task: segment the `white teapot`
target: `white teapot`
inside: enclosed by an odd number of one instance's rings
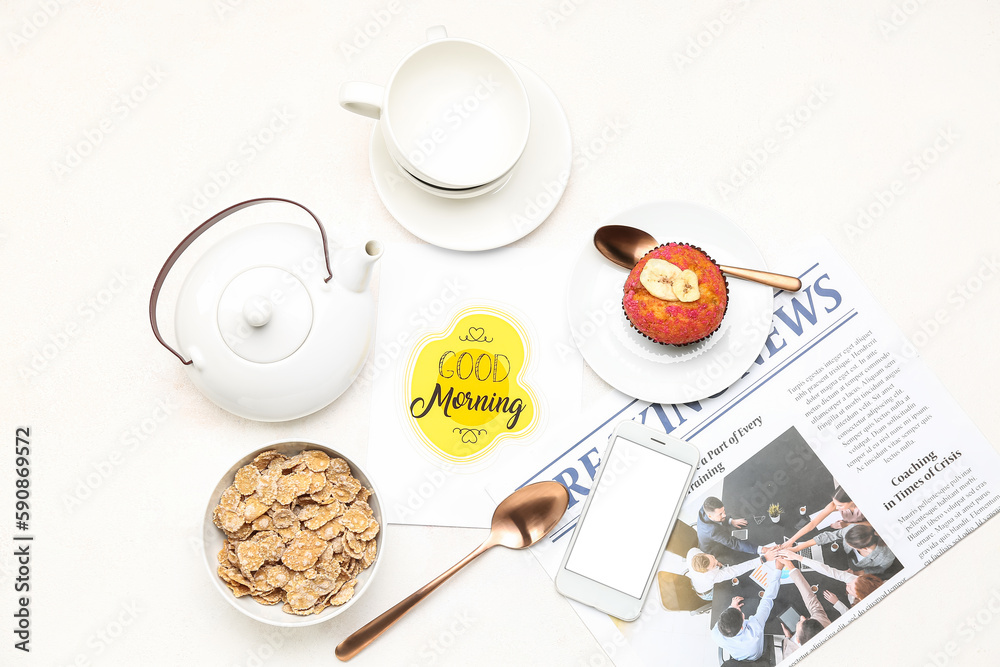
[[[376,310],[369,284],[373,269],[384,251],[377,240],[352,248],[329,247],[324,226],[308,208],[287,199],[263,198],[246,201],[223,210],[196,228],[173,250],[156,279],[150,299],[149,317],[156,339],[183,362],[193,383],[217,405],[239,416],[260,421],[285,421],[308,415],[332,403],[356,379],[372,348]],[[229,234],[209,248],[187,274],[177,298],[175,321],[177,350],[165,342],[157,326],[156,307],[159,293],[170,269],[192,242],[213,225],[237,211],[263,202],[283,202],[299,206],[315,220],[319,232],[294,223],[258,223]]]

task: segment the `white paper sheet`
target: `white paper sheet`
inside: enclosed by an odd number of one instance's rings
[[[372,383],[372,408],[368,464],[380,484],[390,523],[477,527],[488,527],[494,506],[484,489],[499,471],[520,469],[540,451],[555,451],[560,441],[550,430],[579,412],[582,361],[572,342],[565,312],[564,264],[573,258],[542,249],[507,248],[478,253],[461,253],[428,246],[401,246],[386,256],[380,282],[378,327],[373,362],[359,380]],[[512,406],[517,395],[523,399],[518,413]],[[448,388],[455,390],[448,403]]]

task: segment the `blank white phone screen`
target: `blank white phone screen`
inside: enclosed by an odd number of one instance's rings
[[[584,521],[575,529],[579,532],[566,564],[566,569],[637,598],[641,596],[650,572],[659,559],[661,545],[674,511],[685,495],[684,485],[691,470],[690,465],[618,436],[612,445],[610,457],[600,465],[606,467],[596,488]]]

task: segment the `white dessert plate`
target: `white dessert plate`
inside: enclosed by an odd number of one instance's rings
[[[562,196],[568,179],[572,160],[572,145],[568,121],[556,96],[540,77],[523,65],[510,61],[527,90],[530,107],[531,123],[526,146],[507,183],[494,192],[466,199],[449,199],[426,192],[400,174],[386,147],[382,133],[377,126],[373,129],[370,147],[372,176],[378,193],[387,209],[403,227],[424,241],[443,248],[465,251],[489,250],[509,244],[531,233],[552,213]]]
[[[572,272],[568,297],[568,312],[573,337],[585,360],[601,378],[623,393],[646,401],[669,404],[692,402],[716,394],[738,380],[759,355],[771,327],[773,311],[773,288],[728,276],[729,308],[718,330],[706,340],[686,346],[663,345],[649,340],[632,328],[622,309],[623,287],[629,272],[605,259],[592,244],[594,228]],[[720,264],[766,270],[764,259],[751,239],[734,223],[719,212],[693,203],[664,201],[648,203],[616,215],[601,224],[629,225],[651,233],[660,243],[681,242],[699,247]]]

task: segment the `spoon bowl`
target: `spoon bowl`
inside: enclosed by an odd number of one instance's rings
[[[485,541],[461,561],[429,583],[351,635],[336,647],[335,656],[345,662],[361,651],[446,580],[474,559],[494,546],[503,546],[514,549],[526,548],[539,541],[554,528],[566,511],[569,501],[568,490],[559,482],[547,481],[521,487],[501,502],[495,510],[491,524],[491,532]]]
[[[599,228],[594,234],[594,244],[598,251],[609,260],[622,267],[631,270],[646,253],[660,245],[654,237],[642,230],[624,225],[609,225]],[[790,292],[795,292],[801,290],[801,281],[796,277],[757,270],[719,265],[720,270],[728,275],[763,284]]]
[[[510,495],[498,505],[494,513],[491,526],[491,537],[497,536],[497,544],[508,548],[519,549],[528,547],[540,540],[553,529],[565,512],[568,505],[568,493],[562,485],[556,482],[545,482],[526,486]]]
[[[659,245],[653,236],[637,228],[623,225],[608,225],[600,228],[595,232],[594,243],[599,252],[612,262],[629,270],[648,252]]]

